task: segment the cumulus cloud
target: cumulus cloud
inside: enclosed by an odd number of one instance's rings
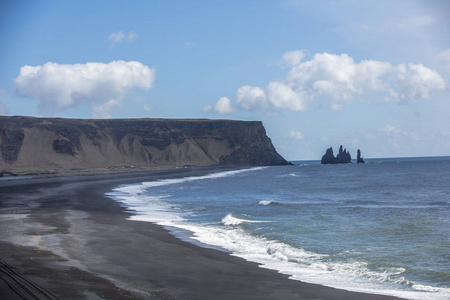
[[[279,82],[271,82],[267,88],[269,96],[270,103],[277,108],[285,108],[290,110],[297,111],[305,110],[309,97],[306,92],[300,90],[296,90],[292,86]]]
[[[15,80],[18,93],[23,96],[39,99],[39,112],[52,115],[58,111],[87,102],[93,110],[93,117],[110,117],[110,111],[114,106],[118,106],[126,93],[132,89],[138,89],[147,90],[153,87],[156,71],[136,61],[114,61],[109,63],[61,64],[49,62],[43,65],[33,66],[23,66],[20,70],[20,74]]]
[[[408,63],[395,66],[387,62],[371,60],[365,60],[358,62],[346,54],[337,55],[326,53],[317,53],[311,60],[302,62],[303,52],[290,51],[285,54],[284,59],[291,62],[292,66],[284,80],[271,82],[265,87],[243,86],[237,90],[237,102],[243,110],[267,110],[271,108],[286,109],[297,111],[306,110],[310,104],[318,101],[327,105],[333,109],[341,109],[345,103],[359,102],[373,103],[378,102],[407,102],[430,98],[433,93],[445,89],[445,81],[437,72],[421,64]]]
[[[414,64],[410,63],[406,65],[402,64],[393,69],[397,76],[397,82],[393,83],[398,85],[398,91],[394,91],[394,100],[404,100],[406,101],[430,98],[432,92],[445,89],[445,80],[435,71],[426,67],[421,64]]]
[[[122,31],[118,31],[110,34],[107,39],[111,44],[111,46],[113,46],[118,43],[124,41],[125,39],[129,42],[133,41],[137,36],[137,35],[134,31],[130,31],[128,34],[124,34]]]
[[[225,97],[221,97],[214,106],[208,106],[203,109],[208,112],[213,111],[218,113],[225,114],[230,113],[235,111],[235,108],[231,106],[231,102],[229,98]]]
[[[247,86],[243,86],[237,90],[237,103],[245,110],[251,110],[260,109],[265,110],[268,108],[268,104],[266,94],[262,88],[258,87]]]

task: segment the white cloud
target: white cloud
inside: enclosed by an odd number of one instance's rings
[[[422,99],[428,99],[433,91],[445,89],[445,80],[435,71],[426,67],[421,64],[412,64],[410,63],[406,65],[403,64],[396,67],[395,71],[398,78],[399,91],[396,92],[397,98],[396,100],[406,100],[406,101]]]
[[[93,108],[92,118],[100,118],[102,119],[107,118],[112,118],[110,112],[112,108],[119,105],[119,101],[114,99],[113,99],[101,104],[94,104],[92,108]]]
[[[245,110],[251,110],[260,109],[265,110],[268,108],[268,104],[266,94],[262,88],[258,87],[247,86],[243,86],[237,90],[237,103]]]
[[[299,50],[295,50],[297,51],[291,51],[285,52],[285,54],[283,56],[283,60],[288,64],[293,66],[299,64],[305,56],[304,52]]]
[[[267,88],[270,102],[277,108],[286,108],[290,110],[299,111],[306,109],[306,104],[308,100],[308,95],[301,91],[294,91],[291,86],[278,82],[271,82]]]
[[[407,102],[430,98],[433,93],[445,89],[445,81],[437,72],[420,64],[403,64],[395,66],[387,62],[371,60],[365,60],[358,63],[346,54],[337,55],[326,53],[315,54],[312,60],[301,62],[299,53],[294,55],[295,51],[290,51],[285,59],[300,63],[292,67],[283,81],[271,81],[266,88],[247,86],[240,87],[237,92],[237,102],[244,110],[267,110],[272,107],[297,111],[305,110],[312,103],[316,101],[327,102],[332,109],[342,109],[343,103],[360,102]]]
[[[117,31],[119,32],[115,32],[109,35],[107,39],[111,44],[111,46],[113,46],[118,43],[121,42],[126,39],[129,42],[133,41],[138,35],[133,31],[131,31],[127,34],[125,34],[121,31]]]
[[[213,111],[218,113],[225,114],[230,113],[235,111],[235,108],[231,106],[231,100],[226,97],[221,97],[214,106],[208,106],[204,108],[204,111],[208,112]]]
[[[302,132],[298,131],[290,131],[288,135],[289,137],[293,139],[300,140],[304,139],[304,136]]]
[[[346,54],[338,55],[323,53],[318,53],[311,60],[303,63],[293,68],[287,75],[287,83],[298,90],[304,92],[308,93],[311,98],[326,97],[333,101],[349,100],[356,94],[361,94],[368,90],[377,90],[383,88],[383,83],[380,77],[385,74],[391,66],[388,62],[364,61],[356,64],[353,59]]]
[[[53,114],[58,111],[87,102],[93,110],[93,117],[108,117],[111,109],[115,106],[119,105],[127,91],[135,88],[145,90],[152,88],[154,83],[156,71],[136,61],[114,61],[109,63],[61,64],[49,62],[41,66],[23,66],[20,70],[20,74],[15,80],[18,93],[23,96],[39,99],[39,113]]]

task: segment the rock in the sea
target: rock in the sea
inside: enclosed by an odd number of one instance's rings
[[[341,164],[350,163],[351,163],[351,156],[349,152],[345,149],[344,150],[342,144],[339,149],[339,152],[337,156],[336,157],[337,163]]]
[[[323,156],[321,160],[321,164],[336,164],[337,162],[336,157],[334,156],[332,147],[331,147],[327,149],[325,154]]]
[[[357,151],[357,161],[358,165],[360,163],[365,163],[364,159],[361,157],[361,152],[359,148]]]
[[[325,155],[322,157],[321,164],[340,164],[351,163],[351,156],[349,152],[345,149],[344,150],[342,144],[339,149],[339,152],[336,157],[334,156],[332,147],[328,148],[326,151]]]

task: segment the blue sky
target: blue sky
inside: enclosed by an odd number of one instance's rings
[[[337,149],[342,143],[355,158],[358,147],[365,157],[437,156],[450,154],[450,1],[288,1],[18,1],[1,1],[0,13],[0,114],[76,118],[195,118],[261,120],[278,151],[288,160],[319,159],[329,146]]]

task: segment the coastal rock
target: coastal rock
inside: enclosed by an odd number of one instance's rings
[[[339,149],[339,152],[336,158],[338,164],[342,164],[351,163],[351,156],[349,152],[345,149],[344,150],[342,144]]]
[[[187,165],[204,166],[222,165],[236,166],[287,165],[287,161],[277,153],[261,122],[256,121],[252,122],[225,120],[187,119],[183,120],[169,119],[125,119],[93,120],[50,118],[14,117],[0,116],[0,172],[11,172],[17,174],[33,172],[37,173],[108,172],[112,170],[148,170],[165,168],[180,167]]]
[[[321,164],[336,164],[337,162],[336,157],[334,156],[332,147],[331,147],[327,149],[325,154],[323,156],[321,160]]]
[[[361,152],[359,148],[357,151],[357,162],[358,164],[363,163],[365,163],[364,159],[361,157]]]
[[[342,144],[339,149],[339,151],[336,157],[334,156],[332,147],[328,148],[325,153],[321,160],[321,164],[342,164],[351,163],[351,156],[349,152],[345,149],[344,150]]]

